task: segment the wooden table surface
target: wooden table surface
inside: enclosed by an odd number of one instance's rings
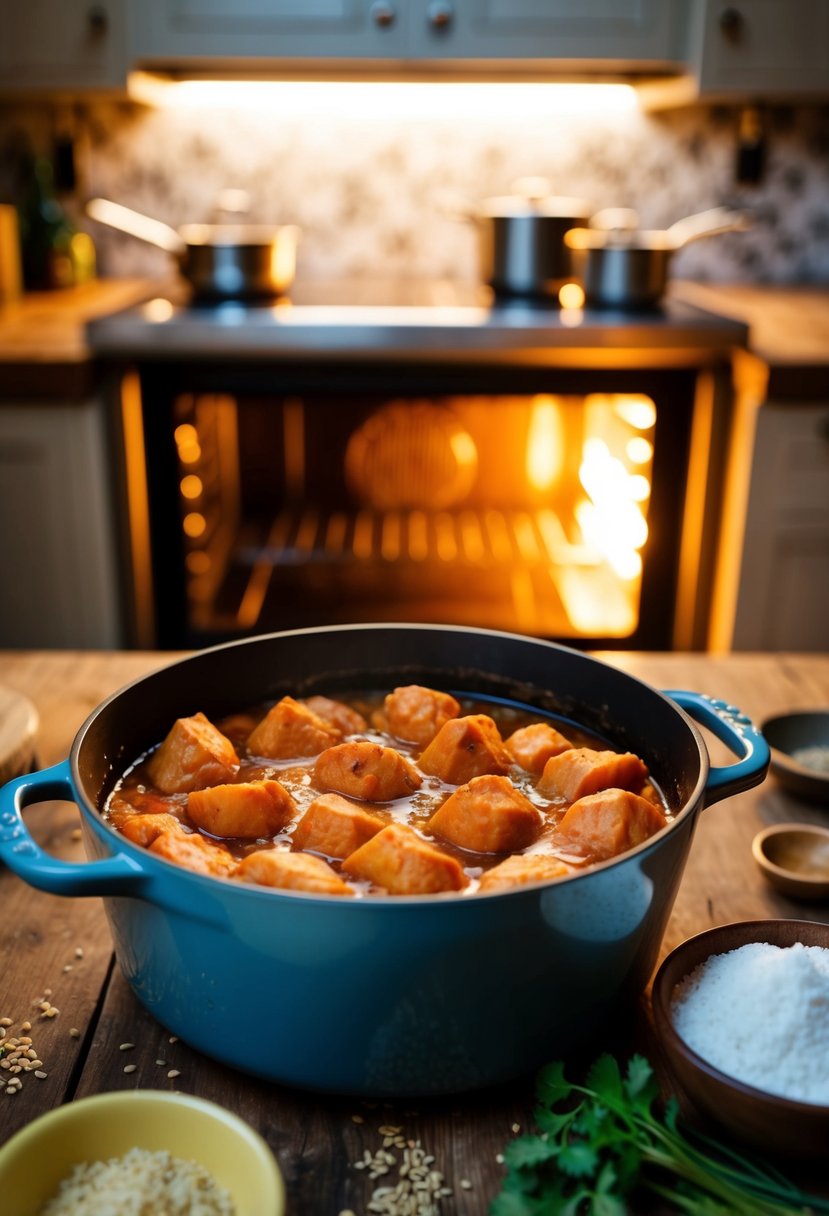
[[[252,1078],[205,1058],[168,1034],[137,1002],[114,961],[110,934],[100,898],[61,898],[35,891],[4,869],[0,871],[0,1016],[12,1019],[14,1034],[25,1019],[46,1076],[23,1073],[23,1088],[15,1095],[0,1094],[0,1143],[38,1115],[66,1101],[104,1091],[148,1087],[189,1092],[224,1104],[257,1128],[271,1146],[285,1175],[289,1213],[334,1216],[346,1211],[364,1216],[375,1186],[397,1180],[395,1171],[376,1181],[353,1165],[382,1146],[381,1126],[401,1127],[431,1154],[454,1194],[440,1201],[440,1216],[483,1216],[499,1187],[503,1171],[496,1158],[517,1129],[531,1124],[532,1077],[503,1089],[453,1099],[372,1104],[364,1100],[308,1094]],[[772,916],[829,921],[829,905],[794,903],[771,890],[757,870],[749,853],[753,836],[765,825],[786,820],[825,823],[828,810],[791,799],[770,778],[761,786],[703,811],[663,945],[663,953],[696,932],[724,922]],[[829,656],[817,655],[702,655],[613,653],[601,657],[658,687],[694,689],[735,703],[758,722],[780,710],[829,707]],[[171,655],[134,653],[0,652],[0,682],[28,695],[41,715],[37,759],[42,768],[63,758],[84,718],[105,696],[132,679],[170,661]],[[67,803],[44,803],[25,812],[32,832],[47,849],[64,859],[83,860],[76,807]],[[615,1042],[596,1042],[595,1055],[608,1047],[620,1054],[637,1046],[659,1061],[650,1031],[647,993],[637,1007],[621,1015]],[[710,742],[715,764],[728,760],[719,743]],[[36,1001],[49,1002],[59,1012],[47,1018]]]

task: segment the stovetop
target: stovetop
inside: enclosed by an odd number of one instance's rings
[[[496,298],[487,286],[449,282],[341,282],[294,284],[290,297],[263,303],[229,301],[214,304],[192,302],[178,285],[161,285],[157,296],[140,305],[90,322],[86,333],[91,348],[98,356],[149,360],[182,358],[258,360],[269,358],[465,358],[501,360],[518,355],[555,362],[627,362],[650,351],[651,361],[695,363],[746,344],[747,330],[743,323],[708,312],[684,300],[674,287],[660,307],[646,312],[564,308],[542,301]]]

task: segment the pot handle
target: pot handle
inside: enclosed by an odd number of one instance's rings
[[[739,759],[737,763],[720,767],[711,766],[704,793],[705,806],[761,784],[765,777],[770,763],[770,749],[764,737],[751,720],[736,707],[724,701],[711,698],[706,695],[688,691],[671,690],[664,693],[699,723],[706,727],[730,749]]]
[[[35,888],[59,895],[136,895],[145,877],[139,864],[122,853],[103,860],[82,863],[70,863],[62,861],[45,852],[34,840],[23,822],[22,811],[25,806],[53,799],[75,801],[68,759],[52,767],[19,777],[0,788],[0,859],[16,874]]]

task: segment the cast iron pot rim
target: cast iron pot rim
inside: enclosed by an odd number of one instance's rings
[[[541,891],[587,879],[650,853],[686,819],[704,809],[704,791],[709,768],[708,751],[699,730],[686,712],[660,690],[621,669],[571,647],[528,635],[463,626],[392,622],[371,622],[356,624],[322,626],[274,632],[233,640],[184,655],[132,680],[109,695],[93,710],[76,733],[70,753],[71,778],[80,808],[95,832],[104,840],[118,841],[115,851],[140,859],[142,869],[200,884],[206,892],[216,892],[216,882],[250,897],[268,900],[287,897],[308,904],[377,908],[425,908],[449,904],[472,907],[481,901],[537,895]],[[268,888],[223,877],[203,875],[162,858],[133,843],[111,827],[87,793],[78,765],[80,750],[92,723],[124,693],[174,666],[184,668],[220,651],[259,645],[272,639],[335,633],[364,633],[374,630],[460,634],[529,644],[573,656],[587,664],[609,669],[619,677],[639,685],[658,698],[684,723],[696,744],[700,760],[700,771],[693,791],[666,826],[634,848],[566,877],[524,884],[508,890],[466,894],[453,891],[413,896],[368,894],[354,898],[278,888]]]

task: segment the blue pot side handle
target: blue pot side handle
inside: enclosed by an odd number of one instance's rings
[[[702,694],[687,691],[669,690],[664,693],[700,724],[706,727],[739,758],[735,764],[710,768],[704,796],[706,806],[758,785],[763,781],[769,768],[770,750],[765,738],[749,718],[736,707]]]
[[[70,775],[69,761],[65,760],[53,767],[17,778],[0,788],[0,859],[21,878],[35,888],[55,894],[69,896],[92,895],[136,895],[145,877],[139,865],[123,854],[102,860],[83,863],[70,863],[62,861],[45,852],[34,840],[23,822],[22,811],[27,806],[52,799],[75,801]]]

